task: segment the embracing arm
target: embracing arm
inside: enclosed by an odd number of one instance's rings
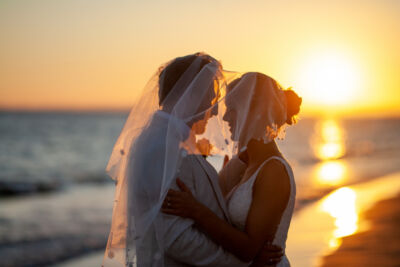
[[[248,263],[242,262],[234,255],[225,250],[211,239],[205,233],[194,227],[194,221],[190,219],[166,214],[162,215],[163,224],[166,228],[164,239],[166,254],[170,257],[179,262],[185,263],[194,266],[248,266]],[[180,176],[187,186],[188,190],[195,192],[194,178],[192,171],[190,160],[197,160],[192,158],[193,159],[186,158],[184,162],[182,162],[179,173]],[[173,183],[170,188],[178,190],[177,184]]]
[[[192,266],[235,266],[239,267],[244,266],[248,266],[249,264],[240,260],[232,254],[228,252],[214,242],[204,233],[193,226],[187,228],[182,232],[166,247],[166,254],[177,261],[188,264]],[[172,231],[176,230],[180,231],[179,226],[180,224],[179,219],[174,226],[169,230]]]
[[[253,189],[253,199],[247,219],[245,231],[243,232],[239,230],[222,220],[206,207],[198,203],[194,206],[196,207],[193,211],[186,215],[181,214],[182,210],[178,211],[177,215],[192,217],[195,222],[197,227],[225,249],[235,255],[243,261],[248,262],[253,260],[261,250],[265,242],[272,242],[274,237],[282,215],[288,201],[290,193],[290,182],[284,166],[279,162],[272,160],[265,165],[259,173],[256,179]],[[164,206],[164,211],[172,213],[177,211],[168,208]],[[182,202],[175,205],[186,205]],[[193,207],[193,203],[188,204]],[[187,204],[188,199],[184,200]]]

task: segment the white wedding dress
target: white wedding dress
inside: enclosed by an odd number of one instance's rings
[[[288,203],[283,214],[272,244],[280,246],[284,249],[286,246],[287,235],[294,208],[296,191],[295,183],[293,173],[291,167],[282,157],[272,156],[262,163],[253,175],[245,182],[232,189],[232,191],[228,194],[227,199],[228,212],[232,223],[235,227],[243,231],[245,228],[247,217],[252,201],[253,185],[260,170],[267,162],[273,159],[279,160],[285,167],[290,179],[290,195]],[[289,261],[285,254],[282,259],[276,266],[283,267],[290,266]]]

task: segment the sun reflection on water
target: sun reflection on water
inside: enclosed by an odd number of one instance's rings
[[[343,163],[339,161],[329,161],[321,163],[317,168],[315,177],[317,178],[317,183],[321,185],[336,186],[344,183],[347,177],[347,166]]]
[[[316,157],[322,161],[315,170],[314,177],[317,184],[323,186],[337,186],[343,184],[348,177],[348,167],[339,159],[345,155],[344,132],[338,122],[332,119],[328,120],[325,120],[318,124],[315,129],[316,133],[313,137],[312,142]]]
[[[324,212],[326,212],[335,219],[335,225],[336,229],[334,230],[333,235],[329,242],[330,248],[335,248],[341,244],[341,237],[348,236],[354,234],[358,228],[358,218],[359,220],[358,212],[356,206],[356,192],[348,187],[342,187],[331,194],[322,202],[321,207]]]
[[[332,187],[344,184],[349,175],[347,166],[341,158],[345,155],[345,135],[343,130],[337,121],[333,120],[326,120],[316,126],[316,136],[314,136],[313,143],[316,157],[320,159],[321,163],[317,166],[315,174],[316,182],[321,186],[327,186]],[[358,228],[358,215],[356,207],[356,195],[355,191],[348,187],[343,187],[335,191],[325,198],[321,204],[322,211],[329,214],[334,220],[335,228],[329,241],[329,248],[334,249],[340,246],[342,237],[354,234]]]
[[[337,159],[341,157],[345,154],[344,135],[342,129],[339,125],[337,121],[333,120],[326,120],[319,124],[318,124],[316,130],[318,134],[316,144],[314,144],[315,152],[317,157],[322,160],[328,160]]]
[[[364,216],[366,211],[368,210],[379,201],[397,196],[400,192],[400,173],[396,173],[390,175],[350,186],[344,186],[332,192],[314,204],[307,206],[300,210],[293,218],[289,232],[286,253],[291,256],[291,261],[296,262],[296,266],[323,266],[323,256],[330,255],[340,246],[342,242],[347,236],[351,236],[368,230],[372,226],[369,220]]]
[[[329,143],[321,144],[318,148],[318,154],[319,158],[324,159],[336,159],[344,155],[344,146],[340,143],[333,142]]]

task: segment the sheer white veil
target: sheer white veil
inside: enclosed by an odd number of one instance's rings
[[[103,261],[103,266],[163,266],[164,252],[163,236],[165,231],[160,212],[160,207],[170,185],[175,180],[177,171],[183,158],[189,154],[206,154],[221,155],[230,154],[232,142],[228,141],[230,134],[226,122],[222,120],[223,112],[218,111],[226,92],[226,85],[239,74],[223,71],[220,62],[202,52],[188,56],[177,58],[162,65],[149,81],[136,101],[117,141],[114,146],[106,171],[116,182],[115,195],[111,228]]]
[[[238,73],[225,71],[217,60],[204,53],[198,53],[191,55],[177,58],[162,65],[151,78],[136,100],[111,154],[106,170],[116,184],[111,227],[102,266],[164,266],[164,245],[163,238],[165,231],[160,210],[162,203],[171,184],[174,180],[183,158],[191,154],[231,156],[245,148],[250,139],[261,139],[267,142],[278,136],[286,120],[286,103],[282,88],[274,79],[259,73],[247,73],[242,76]]]
[[[248,143],[251,139],[262,140],[265,144],[276,138],[284,138],[287,116],[287,107],[286,98],[282,86],[272,78],[264,74],[256,72],[249,72],[242,75],[241,77],[234,80],[228,85],[226,98],[219,105],[223,106],[220,110],[226,109],[223,118],[228,123],[231,133],[229,140],[233,145],[233,149],[232,154],[236,154],[246,149]]]

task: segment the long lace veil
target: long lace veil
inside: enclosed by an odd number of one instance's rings
[[[230,154],[233,150],[228,126],[222,117],[224,112],[223,102],[226,92],[226,85],[239,75],[232,72],[223,72],[220,62],[202,52],[192,55],[175,59],[162,65],[149,81],[137,99],[115,144],[106,171],[115,181],[116,185],[111,228],[103,261],[103,266],[164,266],[164,247],[163,236],[166,230],[163,226],[160,208],[168,189],[175,178],[183,157],[189,154],[220,155]]]
[[[222,159],[226,154],[230,157],[245,148],[250,139],[262,139],[267,142],[278,136],[286,120],[286,103],[282,88],[274,79],[259,73],[247,73],[243,75],[233,72],[224,71],[218,61],[203,53],[177,58],[162,65],[149,81],[136,100],[119,137],[116,142],[106,169],[107,173],[114,179],[116,184],[111,227],[102,266],[164,266],[164,235],[167,230],[164,226],[160,210],[163,201],[171,184],[174,180],[183,158],[191,154],[203,155]]]

